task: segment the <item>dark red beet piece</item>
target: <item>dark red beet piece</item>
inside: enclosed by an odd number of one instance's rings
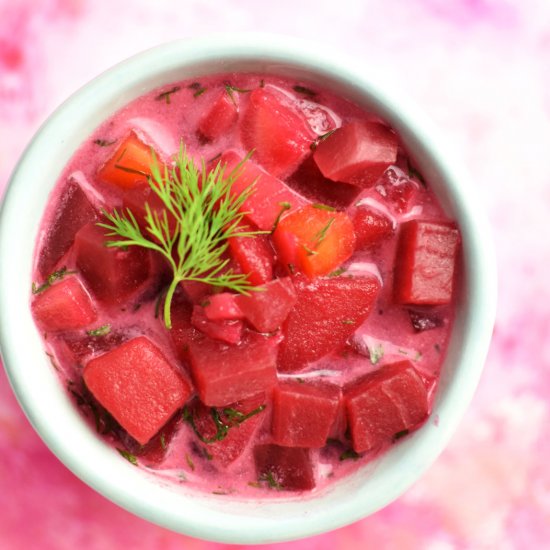
[[[138,247],[129,247],[127,251],[117,247],[110,248],[105,246],[105,229],[99,227],[92,223],[85,226],[79,230],[75,238],[75,260],[76,266],[92,292],[97,299],[107,304],[119,305],[124,303],[127,299],[138,291],[143,289],[143,285],[150,275],[151,271],[151,263],[149,251]]]
[[[41,276],[45,278],[54,271],[56,265],[69,249],[73,242],[77,231],[86,224],[97,220],[99,215],[78,183],[70,178],[63,190],[52,220],[47,231],[41,240],[38,261],[38,270]]]
[[[273,405],[272,428],[273,439],[276,444],[284,446],[310,448],[320,448],[325,445],[330,431],[336,420],[342,390],[336,386],[327,384],[315,384],[304,382],[286,380],[280,382],[273,392]]]
[[[400,232],[396,260],[394,286],[394,294],[396,302],[404,304],[433,305],[446,304],[451,301],[454,283],[455,263],[459,245],[459,233],[454,225],[447,223],[413,220],[403,224]]]
[[[362,187],[368,187],[373,185],[390,165],[395,163],[397,156],[398,140],[396,135],[386,126],[377,122],[356,121],[347,124],[336,130],[324,140],[318,144],[314,153],[314,159],[324,176],[335,181],[345,182]]]
[[[236,298],[238,306],[246,318],[253,327],[260,332],[267,333],[277,330],[287,318],[296,301],[296,294],[292,281],[290,277],[283,277],[275,280],[263,285],[263,290],[250,293],[250,295],[241,295]]]
[[[97,319],[96,309],[89,295],[78,278],[74,276],[68,276],[36,295],[31,305],[32,312],[35,320],[41,330],[48,332],[71,330],[87,327]]]
[[[315,482],[309,449],[294,447],[284,447],[271,444],[266,445],[257,445],[254,449],[254,457],[259,481],[265,482],[267,486],[273,489],[283,489],[293,491],[301,491],[312,490],[315,486]]]
[[[189,342],[189,353],[192,376],[201,401],[206,405],[215,407],[226,406],[237,401],[249,398],[257,393],[270,390],[276,383],[276,369],[277,347],[278,340],[274,338],[268,338],[249,332],[239,345],[231,346],[206,338]]]
[[[249,102],[241,121],[241,139],[246,150],[255,150],[254,159],[258,162],[270,173],[274,176],[284,178],[294,171],[301,162],[310,152],[310,146],[315,137],[302,112],[289,102],[288,98],[274,89],[260,88],[250,92]]]
[[[266,395],[262,393],[251,398],[232,404],[227,407],[215,409],[208,407],[201,403],[199,399],[194,400],[188,409],[191,421],[198,432],[203,439],[211,442],[203,443],[213,459],[226,467],[241,456],[259,427],[265,419],[265,413],[261,407],[265,407],[266,401]],[[229,428],[225,431],[220,429],[216,424],[214,416],[218,419],[221,424]],[[244,420],[241,419],[252,413],[254,414]]]
[[[353,277],[339,276],[330,278],[320,278],[311,283],[297,276],[294,280],[297,297],[296,305],[290,313],[283,327],[285,337],[281,344],[278,362],[278,370],[285,372],[300,369],[306,365],[342,348],[348,339],[369,315],[381,285],[375,276]]]
[[[199,340],[203,338],[201,332],[196,329],[191,322],[193,306],[186,298],[182,291],[177,291],[174,296],[171,306],[171,314],[172,328],[168,331],[176,351],[177,356],[180,361],[187,363],[189,359],[189,343]],[[162,299],[159,308],[159,317],[163,323],[162,308]]]
[[[376,189],[383,198],[385,202],[394,212],[399,213],[407,212],[418,188],[418,184],[408,177],[398,168],[392,167],[387,169],[378,181],[376,185]]]
[[[425,309],[408,309],[408,313],[415,332],[421,332],[441,327],[444,325],[444,321],[440,313],[436,311]]]
[[[344,398],[350,432],[354,450],[359,453],[375,449],[386,443],[390,443],[394,437],[406,430],[416,428],[428,415],[428,399],[426,387],[419,374],[409,361],[402,361],[383,367],[345,389]]]
[[[236,237],[228,240],[229,250],[232,257],[239,265],[242,273],[247,274],[251,284],[256,285],[261,285],[273,279],[273,265],[275,261],[274,252],[266,235],[259,235],[252,237]],[[257,231],[257,229],[251,225],[241,224],[242,231]]]
[[[230,344],[237,344],[241,341],[243,326],[243,322],[239,320],[219,320],[215,321],[207,318],[203,307],[195,305],[193,311],[191,318],[191,324],[204,334],[214,339]]]
[[[287,184],[293,189],[314,203],[321,203],[339,209],[343,209],[351,205],[361,192],[360,188],[354,185],[334,181],[323,176],[317,165],[311,156],[306,158],[297,170],[289,178]]]
[[[88,362],[84,367],[83,376],[85,384],[97,400],[135,440],[144,445],[163,427],[177,410],[184,405],[191,393],[191,385],[185,377],[172,366],[157,346],[145,337],[137,337],[106,353]]]
[[[373,207],[367,204],[362,204],[357,206],[352,218],[356,239],[356,249],[371,247],[376,245],[389,238],[394,234],[396,224],[390,217],[380,210]]]

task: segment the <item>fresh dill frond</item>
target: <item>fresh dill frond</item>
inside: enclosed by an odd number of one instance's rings
[[[119,247],[138,246],[158,252],[165,257],[173,271],[173,279],[166,292],[164,300],[163,315],[166,327],[171,328],[171,302],[178,284],[183,281],[198,281],[218,287],[224,287],[239,293],[246,294],[259,288],[252,285],[245,274],[237,274],[227,267],[229,260],[223,257],[228,245],[228,239],[236,237],[251,237],[263,232],[242,230],[241,223],[244,216],[243,205],[254,191],[255,181],[238,195],[231,191],[233,184],[240,176],[249,155],[230,172],[219,162],[213,170],[207,170],[204,160],[199,171],[182,143],[173,168],[165,167],[162,174],[154,152],[149,182],[152,191],[161,199],[164,208],[155,211],[145,202],[145,230],[141,229],[133,212],[128,208],[124,211],[103,212],[107,222],[97,224],[107,230],[106,236],[114,238],[106,242],[107,247]]]

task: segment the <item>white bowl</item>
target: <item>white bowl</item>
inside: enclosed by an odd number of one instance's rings
[[[282,36],[264,35],[210,37],[174,42],[146,51],[112,68],[79,90],[55,111],[31,141],[11,178],[0,215],[0,342],[5,368],[22,408],[45,443],[77,476],[112,501],[142,517],[173,530],[201,538],[232,543],[262,543],[287,540],[313,535],[349,524],[384,507],[411,486],[443,450],[472,397],[483,367],[493,326],[496,306],[496,268],[488,226],[467,178],[441,150],[441,139],[419,114],[369,75],[368,67],[351,64],[318,46]],[[100,123],[131,100],[152,89],[176,81],[208,74],[241,71],[265,72],[317,83],[379,114],[397,130],[412,157],[433,188],[447,212],[458,222],[462,234],[464,277],[460,303],[431,418],[422,428],[371,464],[312,498],[247,501],[232,497],[201,494],[163,482],[130,465],[99,439],[76,411],[44,353],[42,341],[31,316],[29,305],[33,252],[38,228],[51,189],[74,152]]]

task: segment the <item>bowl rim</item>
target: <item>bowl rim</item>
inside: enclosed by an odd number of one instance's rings
[[[205,36],[166,43],[138,54],[116,65],[84,86],[58,107],[37,132],[22,156],[8,183],[0,211],[0,348],[10,383],[22,408],[39,435],[64,464],[86,483],[111,500],[141,517],[178,532],[213,541],[250,544],[292,540],[325,532],[356,521],[382,508],[410,487],[443,450],[472,398],[484,365],[496,314],[496,263],[489,225],[475,198],[469,177],[445,149],[444,141],[429,121],[405,98],[401,97],[375,73],[366,74],[363,66],[321,45],[292,37],[262,33],[242,33]],[[148,85],[182,66],[228,63],[236,60],[269,63],[275,67],[292,66],[341,83],[352,94],[368,98],[399,133],[424,155],[420,168],[433,172],[443,180],[462,231],[468,299],[461,327],[464,341],[453,376],[461,376],[461,383],[450,384],[448,393],[437,407],[437,414],[445,420],[445,429],[422,428],[416,436],[403,443],[412,458],[403,472],[397,473],[372,486],[383,493],[373,500],[361,490],[349,494],[345,502],[329,502],[335,495],[329,491],[318,498],[330,504],[325,512],[319,508],[313,511],[276,499],[265,507],[281,512],[283,506],[291,512],[279,517],[254,517],[254,521],[240,522],[227,505],[207,496],[202,504],[188,496],[174,495],[165,486],[156,492],[152,484],[123,463],[111,465],[113,452],[93,443],[80,433],[82,421],[67,419],[71,442],[78,442],[97,459],[113,467],[111,472],[98,471],[82,460],[81,455],[59,432],[56,420],[71,404],[41,398],[37,379],[18,367],[22,358],[31,359],[31,351],[22,349],[22,327],[29,328],[30,313],[16,309],[21,303],[11,290],[17,282],[13,273],[6,268],[9,259],[18,253],[18,242],[11,237],[12,227],[18,227],[23,198],[22,189],[32,172],[34,163],[44,155],[52,136],[58,140],[69,117],[78,117],[79,108],[88,116],[123,90],[142,88],[136,97],[162,84]],[[139,493],[145,487],[149,495],[164,498],[152,502]],[[56,411],[56,419],[43,416],[49,406]],[[40,382],[56,393],[45,377]],[[30,268],[27,278],[19,276],[30,287]],[[169,507],[184,503],[187,507],[175,509]]]

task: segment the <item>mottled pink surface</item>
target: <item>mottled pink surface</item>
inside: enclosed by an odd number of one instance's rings
[[[488,362],[476,397],[447,450],[423,478],[397,502],[359,523],[306,541],[284,544],[276,548],[341,549],[359,548],[410,549],[487,548],[528,549],[545,547],[550,539],[550,293],[547,272],[550,261],[548,214],[550,206],[550,70],[550,6],[547,0],[365,0],[256,2],[252,0],[155,1],[139,0],[0,0],[0,193],[22,149],[45,117],[69,94],[99,72],[131,54],[163,41],[214,31],[264,30],[318,39],[364,61],[365,72],[374,69],[407,94],[431,115],[472,175],[494,228],[500,275],[498,322]],[[44,549],[211,549],[224,547],[177,535],[139,519],[113,505],[80,482],[45,447],[21,413],[2,370],[0,378],[0,547],[7,549],[39,548]]]

